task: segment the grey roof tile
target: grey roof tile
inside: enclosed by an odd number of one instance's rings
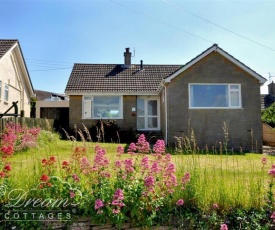
[[[160,85],[163,79],[169,76],[178,70],[183,66],[181,65],[143,65],[143,69],[141,70],[139,65],[132,65],[131,68],[123,68],[123,65],[117,64],[75,64],[65,90],[67,93],[74,92],[110,92],[119,93],[126,92],[130,93],[139,92],[156,92],[160,89]]]
[[[0,60],[6,52],[17,42],[19,41],[17,40],[13,39],[15,40],[0,39]]]

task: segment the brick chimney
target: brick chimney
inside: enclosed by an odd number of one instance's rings
[[[131,55],[130,48],[126,48],[126,52],[124,52],[124,68],[130,68],[131,66]]]

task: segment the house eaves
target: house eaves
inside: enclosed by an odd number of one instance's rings
[[[209,48],[205,51],[196,57],[186,64],[180,69],[170,76],[166,78],[165,77],[165,82],[168,83],[180,74],[198,62],[208,55],[213,52],[217,52],[234,64],[236,65],[249,74],[258,80],[261,85],[263,85],[267,80],[257,73],[244,64],[222,49],[216,44],[215,44]]]
[[[34,90],[30,77],[25,61],[20,45],[18,40],[15,39],[11,40],[0,39],[0,61],[3,60],[4,60],[5,56],[12,54],[13,55],[16,57],[16,61],[19,66],[18,66],[22,72],[23,78],[27,86],[28,92],[31,97],[35,96],[34,95]]]

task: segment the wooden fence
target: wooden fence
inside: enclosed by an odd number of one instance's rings
[[[4,118],[0,119],[0,133],[2,133],[4,128],[5,128],[6,123],[11,122],[15,123],[16,124],[20,123],[20,125],[25,126],[25,125],[30,128],[36,126],[34,127],[39,127],[43,129],[50,130],[48,129],[53,130],[54,119],[36,118],[17,117],[7,117],[9,118]]]
[[[275,129],[264,123],[263,124],[263,141],[264,145],[275,146]]]

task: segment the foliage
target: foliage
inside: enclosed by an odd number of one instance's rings
[[[90,133],[93,138],[93,141],[110,143],[114,142],[115,143],[120,143],[119,131],[120,129],[117,124],[115,120],[99,120],[89,129]]]
[[[273,158],[269,156],[262,157],[255,154],[245,156],[225,155],[198,155],[200,154],[170,156],[166,151],[164,141],[158,141],[151,149],[144,135],[140,135],[138,141],[130,144],[126,154],[123,145],[88,143],[82,142],[83,146],[79,147],[79,142],[59,142],[56,136],[43,131],[37,139],[45,144],[38,144],[39,149],[25,152],[16,156],[18,161],[30,158],[34,161],[32,164],[24,162],[22,167],[8,177],[4,184],[8,190],[12,188],[21,188],[26,181],[35,181],[29,185],[29,189],[35,185],[36,190],[28,194],[29,198],[33,201],[37,198],[44,200],[50,200],[59,199],[67,202],[69,210],[76,209],[75,217],[84,216],[91,217],[92,222],[99,224],[110,223],[115,225],[119,228],[125,222],[135,223],[137,227],[148,227],[159,225],[172,226],[179,229],[273,229],[275,216],[274,201],[274,182],[275,168],[272,164]],[[35,222],[29,223],[17,222],[18,228],[35,228]],[[55,212],[63,212],[65,207],[54,207]],[[53,207],[43,207],[45,212]],[[267,170],[270,164],[272,169]],[[267,171],[269,172],[270,178],[268,178]],[[8,201],[3,199],[1,203]],[[18,185],[22,180],[23,184]]]
[[[261,117],[263,122],[267,123],[269,125],[274,128],[275,126],[275,103],[272,104],[272,105],[261,112]]]

